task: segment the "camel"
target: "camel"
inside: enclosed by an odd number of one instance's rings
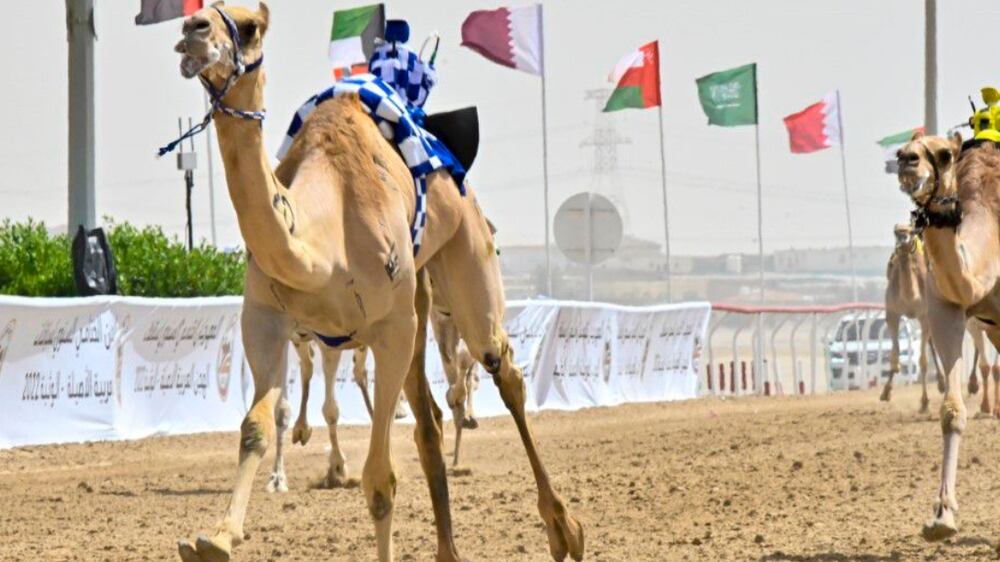
[[[930,266],[930,281],[927,285],[927,304],[931,335],[946,378],[946,392],[941,409],[941,423],[943,438],[943,461],[941,467],[941,481],[932,519],[923,526],[922,535],[927,541],[939,541],[955,535],[958,530],[956,520],[957,509],[956,482],[960,441],[967,422],[967,413],[961,392],[962,347],[967,317],[974,317],[982,321],[987,336],[995,347],[1000,343],[1000,226],[1000,149],[992,142],[975,140],[962,147],[960,135],[951,139],[918,134],[898,151],[900,189],[916,203],[915,227],[922,231]]]
[[[292,431],[291,443],[306,445],[311,438],[312,430],[307,421],[307,406],[310,394],[310,384],[314,372],[313,355],[314,344],[318,347],[323,367],[325,391],[323,414],[328,427],[331,451],[328,470],[322,484],[328,488],[352,487],[356,482],[347,475],[346,458],[339,446],[337,435],[339,408],[335,393],[336,375],[342,352],[322,345],[306,332],[294,332],[291,341],[299,359],[302,389],[299,413]],[[475,429],[478,425],[473,409],[473,395],[478,385],[478,378],[475,371],[476,363],[457,333],[448,313],[433,308],[431,318],[449,387],[447,398],[453,410],[456,432],[453,464],[458,467],[462,428]],[[287,398],[287,378],[275,413],[276,423],[276,450],[274,467],[265,488],[270,493],[288,491],[287,478],[284,467],[284,438],[291,415],[291,406]],[[359,387],[370,418],[373,413],[368,385],[369,381],[366,365],[368,352],[364,346],[353,350],[352,358],[354,383]],[[401,395],[394,415],[396,419],[405,418],[408,413]]]
[[[353,485],[353,481],[347,477],[346,458],[340,448],[337,433],[337,425],[339,418],[339,409],[335,395],[336,373],[342,354],[341,350],[318,345],[324,373],[325,396],[323,406],[323,415],[327,424],[331,448],[328,471],[322,484],[329,489]],[[292,431],[291,443],[305,445],[311,437],[312,429],[308,424],[306,407],[309,399],[310,384],[314,369],[312,348],[315,338],[307,332],[295,331],[290,339],[299,359],[302,385],[300,410]],[[287,372],[282,381],[281,395],[275,413],[276,436],[275,440],[276,450],[274,466],[266,486],[268,492],[288,492],[288,487],[284,464],[284,439],[291,417],[291,406],[287,398]],[[358,385],[370,416],[372,411],[367,372],[365,368],[366,352],[363,347],[353,351],[353,368],[354,382]],[[406,416],[406,411],[399,402],[395,415],[396,419]]]
[[[899,327],[901,318],[905,317],[917,320],[921,328],[919,369],[922,391],[920,412],[927,412],[929,405],[927,389],[928,351],[933,352],[933,345],[929,345],[930,333],[924,298],[927,266],[920,236],[915,236],[910,225],[897,224],[894,229],[896,241],[894,250],[887,267],[887,276],[888,282],[885,294],[886,326],[892,345],[889,376],[881,395],[881,400],[889,401],[891,397],[893,378],[900,371],[899,358]],[[939,390],[944,391],[943,378],[939,376],[938,381]]]
[[[260,124],[264,103],[263,40],[270,24],[270,11],[263,2],[254,10],[216,3],[186,18],[175,51],[181,55],[180,70],[184,78],[199,77],[212,96],[216,130],[230,196],[249,255],[241,320],[244,346],[255,384],[253,403],[240,428],[238,469],[229,506],[212,534],[177,544],[183,562],[223,562],[231,560],[233,549],[244,540],[244,522],[255,474],[275,435],[275,412],[287,363],[287,343],[293,330],[308,331],[335,348],[369,347],[375,363],[372,429],[361,485],[374,527],[379,562],[394,561],[392,525],[396,482],[390,450],[394,409],[403,390],[416,419],[414,436],[431,497],[437,534],[437,562],[461,561],[453,536],[445,465],[442,453],[440,411],[432,399],[423,366],[432,282],[436,301],[448,310],[472,355],[490,373],[517,427],[538,487],[538,510],[546,529],[550,553],[554,560],[583,560],[585,532],[554,488],[542,461],[524,407],[525,385],[502,324],[505,305],[495,246],[471,184],[464,191],[444,169],[426,173],[427,197],[416,190],[414,177],[396,148],[388,143],[355,94],[325,100],[309,115],[277,170],[271,167]],[[411,228],[418,200],[426,203],[422,235],[417,253]]]
[[[981,321],[973,317],[967,321],[967,330],[972,338],[975,349],[974,365],[970,369],[968,388],[970,396],[976,394],[979,390],[979,384],[977,376],[977,368],[982,380],[982,394],[980,406],[980,412],[1000,419],[1000,355],[996,356],[992,364],[987,359],[986,333],[989,326]],[[989,381],[991,373],[993,380],[993,403],[991,407],[989,395]]]

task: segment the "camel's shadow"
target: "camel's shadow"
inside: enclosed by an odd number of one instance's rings
[[[184,490],[177,490],[166,488],[151,488],[146,491],[159,496],[174,497],[199,496],[216,495],[223,495],[228,493],[228,490],[204,488],[200,488]]]

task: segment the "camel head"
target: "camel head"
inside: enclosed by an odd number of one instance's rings
[[[260,3],[257,11],[239,7],[225,7],[224,2],[220,1],[196,12],[186,19],[182,28],[183,37],[175,47],[175,51],[182,55],[180,66],[182,76],[189,79],[200,75],[216,84],[223,83],[236,71],[234,57],[235,46],[229,29],[219,10],[223,10],[235,25],[239,39],[241,59],[247,66],[262,57],[263,38],[269,23],[269,10],[266,4]]]
[[[955,163],[961,148],[961,136],[957,134],[952,138],[924,135],[918,131],[912,139],[897,152],[898,176],[901,191],[908,195],[918,206],[926,206],[933,197],[954,193],[956,189]]]
[[[913,229],[909,224],[899,223],[894,226],[894,232],[897,248],[909,246],[913,239]]]

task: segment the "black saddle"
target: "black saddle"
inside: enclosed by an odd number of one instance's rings
[[[479,139],[479,125],[477,107],[468,107],[460,109],[426,116],[423,127],[443,142],[449,149],[463,167],[468,171],[471,167],[478,153]]]

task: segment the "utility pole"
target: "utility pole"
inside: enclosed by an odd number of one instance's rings
[[[65,0],[68,50],[68,199],[68,233],[72,236],[81,224],[88,230],[96,227],[95,180],[95,112],[94,79],[94,50],[96,35],[94,20],[94,0]]]
[[[926,135],[936,135],[938,119],[937,112],[937,38],[936,34],[937,22],[937,0],[925,0],[925,100],[924,123]]]

